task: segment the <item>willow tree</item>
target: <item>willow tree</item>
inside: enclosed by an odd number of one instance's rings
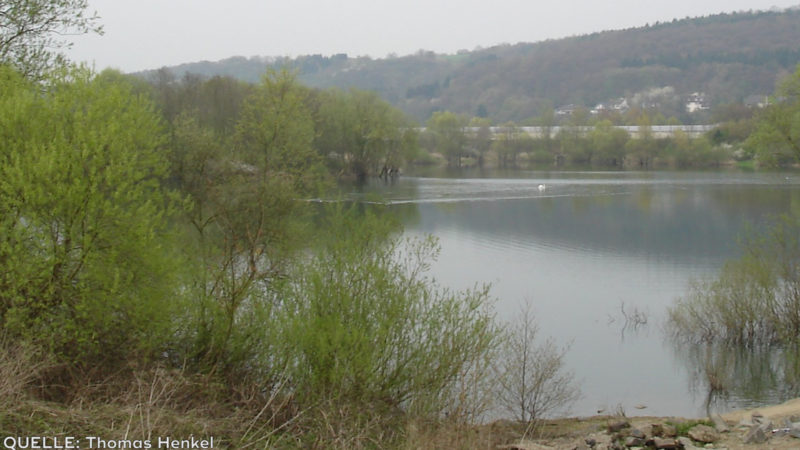
[[[46,93],[9,67],[0,68],[0,272],[0,323],[8,334],[31,339],[74,362],[124,358],[128,352],[154,350],[167,331],[174,284],[171,280],[167,218],[173,203],[161,184],[167,165],[162,155],[163,131],[151,104],[141,96],[131,95],[131,87],[113,74],[96,76],[86,70],[72,70],[48,81]]]

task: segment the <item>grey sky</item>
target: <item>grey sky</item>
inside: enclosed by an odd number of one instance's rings
[[[797,0],[615,0],[608,2],[592,0],[303,0],[89,0],[91,10],[98,11],[106,35],[77,37],[69,54],[73,60],[93,63],[99,70],[110,66],[127,72],[202,60],[214,61],[232,56],[273,56],[347,53],[352,56],[384,57],[389,54],[406,55],[421,49],[444,53],[505,43],[532,42],[606,30],[632,27],[680,18],[754,9],[783,8],[799,4]]]

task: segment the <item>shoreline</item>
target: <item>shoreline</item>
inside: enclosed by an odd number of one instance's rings
[[[785,450],[800,448],[800,397],[780,404],[733,411],[707,418],[696,419],[683,417],[598,415],[583,417],[570,417],[545,421],[535,430],[525,429],[521,432],[520,424],[514,424],[508,421],[499,421],[488,425],[490,433],[498,437],[503,436],[506,443],[495,448],[510,450],[577,450],[643,448],[663,448],[688,449],[709,448],[735,450],[762,448]],[[511,433],[517,433],[513,439]]]

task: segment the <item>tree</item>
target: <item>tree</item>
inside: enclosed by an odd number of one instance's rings
[[[172,177],[191,200],[191,207],[186,211],[191,232],[185,248],[194,266],[186,285],[196,300],[189,312],[188,329],[182,332],[182,340],[188,348],[189,361],[203,371],[230,373],[237,370],[258,370],[254,354],[266,350],[269,340],[263,337],[270,329],[264,325],[275,304],[275,282],[284,278],[293,252],[302,245],[309,204],[297,199],[314,194],[326,178],[318,155],[311,145],[314,134],[312,118],[305,102],[307,92],[295,83],[293,75],[287,72],[269,72],[245,102],[242,113],[236,125],[235,151],[229,150],[213,122],[204,127],[191,111],[180,114],[173,121],[173,140],[171,148]]]
[[[244,104],[239,122],[236,127],[236,139],[238,154],[242,162],[256,167],[264,179],[281,177],[292,182],[295,189],[302,193],[308,193],[314,190],[322,175],[322,164],[319,156],[312,146],[315,133],[313,120],[309,109],[306,104],[307,90],[297,83],[295,75],[286,70],[278,71],[271,70],[264,75],[261,83]]]
[[[507,339],[505,353],[500,364],[499,383],[499,398],[502,405],[520,421],[527,422],[539,420],[549,415],[563,411],[579,398],[581,390],[575,385],[574,374],[564,370],[564,357],[568,348],[558,348],[552,340],[548,339],[543,342],[538,342],[538,329],[530,305],[525,303]]]
[[[470,127],[477,130],[469,134],[469,143],[472,150],[477,154],[479,167],[482,167],[485,161],[486,155],[491,148],[492,138],[491,123],[489,119],[479,117],[475,117],[470,122]]]
[[[162,150],[164,132],[151,104],[142,96],[131,95],[132,87],[111,71],[97,76],[85,70],[73,69],[47,81],[49,89],[45,92],[8,67],[0,67],[0,252],[0,325],[13,336],[28,338],[73,363],[122,362],[130,352],[152,352],[166,335],[175,296],[168,220],[175,203],[161,185],[167,168]]]
[[[317,136],[314,143],[320,153],[328,159],[328,163],[343,174],[351,175],[362,181],[369,175],[389,175],[396,172],[401,165],[412,156],[416,149],[416,134],[410,122],[403,113],[373,93],[352,89],[347,92],[332,90],[319,94],[318,106],[316,110]]]
[[[467,140],[464,128],[467,124],[467,119],[463,116],[447,111],[442,112],[440,111],[433,114],[427,124],[429,130],[433,133],[436,147],[436,149],[446,157],[450,166],[460,167]]]
[[[771,104],[758,115],[758,124],[755,131],[745,143],[757,156],[759,164],[771,166],[783,165],[791,161],[800,160],[800,65],[798,65],[796,72],[784,80],[778,88]]]
[[[93,32],[102,34],[102,28],[96,24],[98,18],[97,14],[87,15],[88,0],[6,0],[0,4],[0,63],[10,64],[27,77],[37,79],[42,77],[47,71],[64,64],[66,58],[58,51],[71,46],[60,37]]]
[[[642,112],[635,121],[638,128],[638,137],[628,140],[625,147],[627,154],[626,156],[627,164],[632,167],[647,168],[651,167],[655,159],[658,148],[657,143],[653,135],[650,117],[646,112]]]
[[[617,167],[621,167],[625,154],[625,146],[630,137],[625,130],[614,127],[612,123],[608,120],[601,120],[595,126],[589,134],[589,139],[594,150],[592,157],[592,163],[605,166]]]
[[[497,153],[498,161],[498,165],[503,168],[510,167],[516,167],[519,155],[530,141],[530,137],[524,132],[513,122],[508,122],[498,127],[501,131],[497,134],[492,146]]]

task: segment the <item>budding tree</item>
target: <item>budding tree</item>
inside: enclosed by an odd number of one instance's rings
[[[97,23],[98,17],[95,13],[87,14],[88,0],[5,0],[0,3],[0,64],[8,64],[13,66],[27,77],[37,79],[45,72],[64,63],[66,59],[60,51],[72,45],[63,38],[66,36],[79,35],[93,32],[102,33],[102,29]]]

